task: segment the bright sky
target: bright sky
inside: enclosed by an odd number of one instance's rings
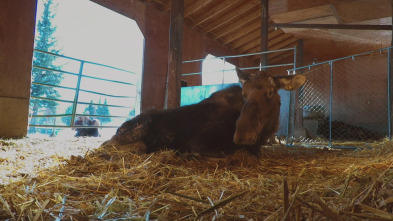
[[[202,69],[202,85],[225,84],[234,83],[238,83],[239,81],[237,74],[235,70],[235,66],[233,64],[226,62],[221,59],[219,59],[214,56],[209,54],[203,62]]]
[[[64,55],[126,69],[135,72],[141,72],[142,68],[142,62],[143,44],[144,38],[135,21],[112,11],[88,0],[54,0],[54,3],[58,3],[58,10],[54,22],[57,26],[56,36],[58,37],[58,45]],[[42,0],[39,0],[37,14],[41,14],[43,6]]]
[[[142,72],[143,56],[144,38],[135,21],[112,11],[88,0],[54,0],[53,2],[58,5],[55,19],[51,22],[58,27],[55,33],[58,43],[58,47],[63,55],[128,70],[138,75],[132,75],[102,67],[85,64],[83,74],[87,75],[115,80],[125,81],[131,83],[136,83]],[[112,83],[94,80],[87,78],[82,78],[81,89],[90,90],[101,93],[116,95],[136,96],[136,87],[132,86],[116,85]],[[108,104],[124,106],[132,106],[136,105],[136,113],[139,113],[139,102],[134,98],[123,100],[108,97]],[[80,92],[78,102],[104,102],[105,97],[85,92]],[[59,58],[56,62],[63,65],[62,69],[76,73],[78,72],[80,63]],[[72,87],[76,87],[76,77],[71,75],[63,74],[64,78],[60,85]],[[110,108],[111,115],[128,116],[131,109],[123,108]],[[57,89],[61,95],[60,99],[73,100],[74,96],[73,91],[62,89]],[[63,114],[70,103],[59,102],[57,109],[57,114]],[[43,0],[38,0],[37,11],[37,19],[40,19],[43,11]],[[115,125],[120,125],[124,119],[122,118],[115,118],[108,124]],[[77,113],[83,113],[85,105],[78,105]]]

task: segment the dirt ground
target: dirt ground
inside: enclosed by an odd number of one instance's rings
[[[61,140],[57,138],[36,139],[27,138],[18,140],[0,140],[0,219],[21,220],[121,220],[333,220],[392,220],[393,196],[393,144],[387,140],[374,145],[372,149],[358,150],[336,150],[316,148],[296,148],[277,145],[263,148],[261,156],[256,156],[240,151],[224,158],[211,159],[199,158],[185,158],[171,151],[163,151],[139,156],[125,151],[119,151],[114,147],[107,149],[97,148],[103,142],[103,138],[76,138]]]

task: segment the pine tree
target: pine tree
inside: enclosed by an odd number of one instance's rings
[[[101,106],[101,105],[97,107],[97,115],[108,116],[110,116],[110,112],[108,106]],[[111,118],[109,117],[97,117],[101,122],[102,123],[106,123],[111,121]],[[104,104],[105,105],[107,105],[107,99],[105,99]],[[100,99],[99,104],[101,104],[101,100]]]
[[[62,122],[66,124],[68,126],[72,125],[71,124],[71,118],[73,117],[69,116],[67,117],[61,117]],[[65,114],[72,114],[73,109],[73,105],[71,105],[66,109]]]
[[[97,110],[95,105],[93,105],[93,101],[91,100],[90,104],[86,107],[84,113],[90,115],[95,115],[97,114]]]
[[[36,31],[35,48],[44,51],[59,54],[60,50],[56,49],[57,41],[54,35],[57,28],[52,22],[56,14],[57,5],[54,5],[53,0],[43,0],[44,8],[43,13],[36,26]],[[33,82],[52,85],[59,85],[63,78],[61,73],[41,69],[37,68],[33,68],[32,73],[32,78]],[[44,112],[56,113],[56,107],[58,104],[54,101],[38,99],[31,99],[30,104],[30,108],[33,115],[37,115],[40,108],[43,108]],[[32,84],[31,91],[31,97],[43,97],[55,99],[61,96],[56,89],[57,88],[47,86]],[[60,67],[53,64],[57,57],[41,53],[35,51],[33,59],[33,65],[41,67],[55,69],[60,69]],[[31,127],[29,131],[31,133],[35,133],[35,128]],[[36,122],[35,118],[32,118],[31,124],[34,125]]]
[[[129,112],[129,116],[130,116],[134,117],[136,113],[135,110],[135,108],[134,108]]]

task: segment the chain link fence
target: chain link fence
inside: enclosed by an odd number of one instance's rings
[[[374,142],[379,141],[387,137],[389,133],[389,107],[388,97],[389,92],[388,85],[389,62],[388,47],[380,50],[321,63],[295,69],[297,74],[304,74],[307,78],[305,85],[295,94],[294,107],[294,113],[290,119],[288,127],[293,129],[288,131],[288,145],[315,146],[324,146],[336,148],[350,148],[365,147]],[[294,69],[289,71],[293,73]]]

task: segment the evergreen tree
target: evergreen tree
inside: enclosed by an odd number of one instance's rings
[[[97,111],[96,107],[97,106],[93,105],[93,101],[91,100],[90,104],[86,107],[84,113],[90,115],[96,115]]]
[[[129,116],[133,116],[134,117],[136,113],[135,110],[135,108],[133,109],[129,112]]]
[[[44,51],[59,54],[61,51],[56,49],[57,40],[54,34],[57,28],[52,22],[56,14],[57,5],[53,4],[53,0],[43,0],[44,8],[43,13],[36,26],[36,31],[35,48]],[[39,83],[53,85],[59,85],[63,78],[61,73],[41,69],[37,68],[33,68],[32,73],[32,80]],[[56,113],[56,107],[58,104],[54,101],[38,99],[31,99],[30,104],[30,108],[33,115],[37,115],[40,108],[43,108],[44,112]],[[32,84],[31,91],[31,96],[36,97],[42,97],[55,99],[60,96],[58,92],[54,87]],[[33,64],[41,67],[55,69],[60,69],[60,67],[53,64],[57,57],[37,52],[34,52]],[[33,117],[30,123],[34,125],[37,121]],[[31,133],[35,133],[35,128],[31,127],[29,131]]]
[[[69,126],[71,125],[71,121],[72,117],[70,116],[68,117],[63,117],[61,118],[62,122]],[[65,114],[72,114],[73,109],[73,105],[71,105],[66,109]]]
[[[110,112],[108,106],[101,106],[101,105],[97,107],[97,115],[108,116],[110,116]],[[106,123],[111,121],[111,118],[109,117],[97,117],[101,122],[102,123]],[[104,104],[105,105],[107,105],[107,99],[105,99]],[[101,104],[101,100],[100,98],[99,104]]]

